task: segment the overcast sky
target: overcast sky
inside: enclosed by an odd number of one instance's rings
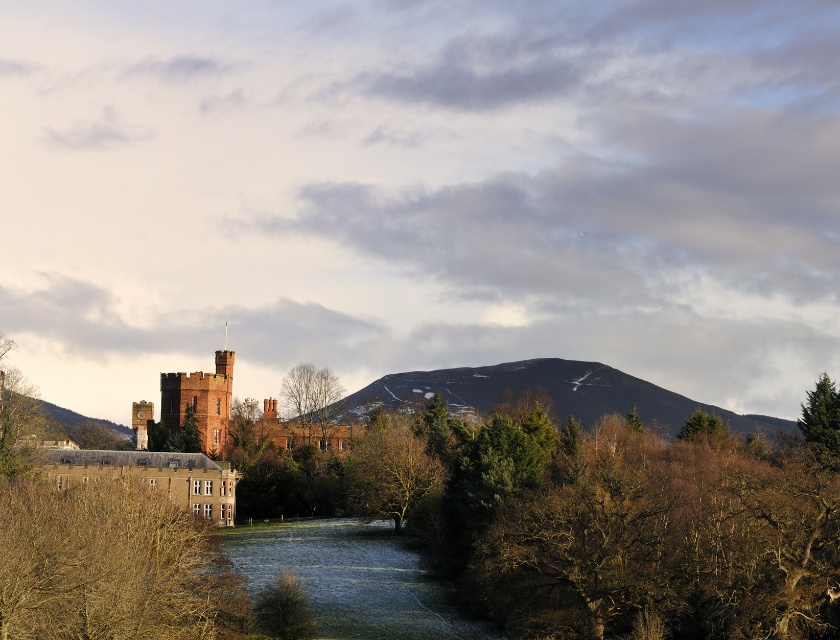
[[[0,265],[0,330],[19,344],[10,361],[38,384],[45,399],[79,412],[128,424],[132,400],[159,400],[159,372],[213,370],[213,352],[224,347],[224,321],[229,321],[229,348],[236,350],[235,393],[241,397],[277,397],[284,372],[299,360],[334,368],[350,393],[386,373],[552,357],[602,362],[691,398],[733,410],[793,418],[821,371],[840,377],[840,10],[833,0],[572,1],[400,0],[279,2],[275,1],[0,1]]]

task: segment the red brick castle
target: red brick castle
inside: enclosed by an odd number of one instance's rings
[[[187,407],[192,406],[196,413],[201,441],[202,450],[210,453],[214,452],[223,455],[226,449],[232,400],[234,351],[215,351],[215,374],[206,374],[200,371],[191,374],[183,373],[161,373],[160,386],[161,396],[160,415],[161,421],[172,433],[176,432],[183,423]]]

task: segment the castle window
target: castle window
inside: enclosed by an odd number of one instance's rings
[[[205,504],[204,507],[204,516],[207,518],[212,518],[212,504]]]
[[[194,396],[193,399],[193,409],[196,410],[197,408],[197,396]]]
[[[201,481],[199,480],[194,480],[193,483],[193,495],[201,495]]]
[[[169,401],[169,413],[172,414],[174,413],[174,401],[173,397],[170,396]]]
[[[221,399],[219,398],[217,398],[217,408],[216,406],[217,411],[217,415],[220,415],[221,405]]]
[[[193,509],[193,511],[196,515],[200,515],[201,505],[197,503],[192,505]]]
[[[215,429],[214,432],[214,442],[213,440],[214,445],[216,445],[220,444],[220,429]]]
[[[211,480],[207,480],[204,484],[204,494],[207,495],[213,495],[213,481]]]
[[[221,483],[220,495],[222,496],[226,496],[226,491],[227,483],[224,479]]]
[[[223,504],[220,506],[221,516],[221,520],[226,520],[227,518],[226,517],[227,505]]]
[[[82,480],[83,484],[86,484],[88,481],[88,477],[83,477]]]
[[[149,480],[150,486],[155,487],[157,483],[156,481],[157,480],[153,478]]]

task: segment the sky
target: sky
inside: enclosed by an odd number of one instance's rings
[[[333,368],[349,393],[386,374],[548,357],[600,362],[694,399],[735,411],[793,418],[821,372],[840,377],[840,8],[834,1],[499,0],[105,1],[0,1],[0,329],[19,346],[8,360],[40,387],[42,398],[87,415],[129,424],[131,401],[159,401],[159,372],[214,371],[213,352],[226,346],[236,352],[234,393],[241,398],[277,397],[284,374],[298,361]]]

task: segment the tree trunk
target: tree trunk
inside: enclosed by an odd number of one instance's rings
[[[600,610],[601,609],[602,599],[600,599],[593,601],[587,601],[587,605],[590,611],[591,619],[591,626],[590,635],[593,640],[603,640],[604,636],[604,620]]]
[[[401,516],[398,515],[394,517],[394,524],[395,526],[394,531],[394,535],[402,535],[402,524],[403,520]]]
[[[0,621],[0,640],[8,640],[8,622],[5,618]]]

